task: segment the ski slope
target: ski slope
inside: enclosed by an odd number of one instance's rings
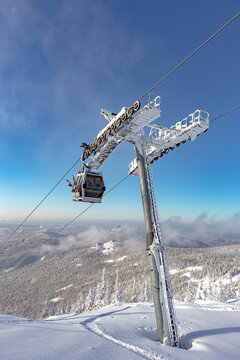
[[[176,311],[181,342],[185,349],[173,348],[166,345],[161,345],[157,340],[154,309],[152,304],[130,303],[125,303],[119,306],[113,305],[87,313],[57,316],[44,320],[30,320],[8,315],[0,315],[0,338],[1,360],[33,360],[37,359],[52,360],[68,359],[109,360],[143,359],[162,360],[210,360],[214,359],[223,360],[232,359],[236,360],[240,359],[240,301],[236,300],[225,303],[209,303],[193,304],[180,302],[176,302]]]

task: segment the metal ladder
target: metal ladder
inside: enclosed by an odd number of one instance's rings
[[[154,235],[155,243],[158,248],[160,268],[159,271],[159,280],[160,296],[162,305],[164,326],[165,335],[167,336],[170,341],[172,346],[178,347],[179,345],[177,330],[177,323],[174,308],[172,295],[170,283],[170,279],[167,264],[166,255],[162,239],[160,224],[157,207],[152,175],[151,166],[147,163],[147,173],[149,186],[150,190],[150,194],[152,206],[152,211],[154,230]]]

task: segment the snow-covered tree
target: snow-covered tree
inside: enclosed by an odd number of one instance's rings
[[[106,269],[105,267],[103,268],[102,277],[101,288],[102,298],[104,298],[106,290],[107,285],[106,274]]]
[[[108,283],[106,273],[106,268],[104,267],[102,275],[101,290],[101,300],[102,304],[100,305],[104,306],[109,305],[110,302],[109,295]]]
[[[139,301],[142,302],[147,302],[149,301],[148,288],[147,284],[146,282],[142,282],[140,285],[139,294]]]
[[[60,315],[64,315],[65,313],[65,309],[63,305],[59,310],[58,313]]]
[[[218,301],[226,301],[227,299],[225,287],[224,288],[222,279],[219,280],[218,293]]]
[[[48,298],[47,296],[46,298],[43,305],[42,316],[43,318],[47,318],[47,317],[56,315],[57,311],[58,310],[54,307],[52,302]]]
[[[119,306],[122,300],[121,291],[119,285],[119,277],[118,270],[117,268],[116,277],[116,281],[115,294],[114,298],[115,296],[115,303],[119,304]]]
[[[110,302],[109,297],[108,284],[106,275],[106,271],[105,266],[102,273],[102,278],[101,283],[98,282],[96,290],[95,302],[95,306],[96,308],[100,308],[109,304]]]
[[[82,313],[80,312],[84,311],[85,307],[83,306],[85,306],[84,302],[85,302],[83,298],[83,294],[81,293],[79,293],[77,299],[77,300],[71,307],[71,312],[78,313]]]
[[[192,291],[192,286],[191,279],[189,279],[187,285],[187,297],[188,301],[191,301],[192,296],[192,292],[191,289]]]
[[[102,306],[102,302],[101,287],[100,283],[98,281],[95,293],[95,296],[94,307],[98,309],[99,308]]]
[[[110,299],[109,290],[108,281],[106,281],[106,288],[105,292],[104,301],[105,305],[109,305],[110,303]]]
[[[145,282],[144,294],[145,296],[144,295],[145,299],[145,302],[149,302],[149,298],[148,289],[147,282]]]
[[[136,280],[134,278],[132,292],[131,301],[133,302],[137,302],[138,298],[137,300],[136,284]]]
[[[93,287],[90,287],[88,295],[86,299],[85,310],[88,311],[92,311],[92,310],[94,306],[95,293],[93,289],[91,288]]]
[[[227,289],[227,298],[230,299],[236,299],[237,297],[236,291],[235,290],[235,286],[233,281],[232,276],[233,275],[229,274],[229,285]]]

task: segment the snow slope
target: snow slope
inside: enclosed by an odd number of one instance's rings
[[[160,344],[157,340],[157,335],[155,323],[154,309],[152,304],[128,303],[119,306],[113,305],[87,313],[81,314],[64,315],[50,318],[46,320],[38,321],[24,319],[14,316],[0,315],[0,360],[34,360],[38,359],[50,360],[71,359],[126,360],[142,359],[163,360],[210,360],[214,359],[223,360],[232,359],[236,360],[240,359],[240,300],[226,303],[211,303],[193,304],[180,302],[176,303],[176,310],[182,346],[186,349],[173,348]]]

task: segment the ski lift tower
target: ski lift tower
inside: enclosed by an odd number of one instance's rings
[[[136,153],[136,158],[129,164],[129,174],[139,176],[146,229],[146,247],[150,264],[152,288],[158,334],[160,343],[164,342],[172,346],[179,346],[178,339],[177,326],[171,290],[169,274],[167,266],[166,256],[162,238],[154,188],[151,169],[151,164],[175,148],[183,144],[188,140],[194,141],[198,135],[208,130],[209,124],[209,114],[204,111],[197,110],[181,121],[168,128],[152,124],[153,121],[160,117],[160,96],[156,96],[152,100],[149,94],[149,101],[141,110],[139,101],[137,101],[129,108],[123,107],[120,112],[116,114],[106,110],[100,111],[109,122],[105,128],[99,132],[91,145],[83,143],[84,151],[82,157],[85,168],[82,173],[86,180],[86,170],[89,175],[94,174],[92,170],[98,170],[118,146],[124,141],[128,141],[134,145]],[[86,183],[82,182],[80,187],[73,183],[73,188],[74,196],[88,186]],[[81,197],[79,201],[90,201]],[[84,162],[90,158],[86,165]]]

